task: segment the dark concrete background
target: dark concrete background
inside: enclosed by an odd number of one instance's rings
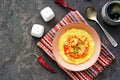
[[[33,24],[36,23],[40,24],[44,26],[45,26],[45,33],[46,33],[69,12],[69,11],[62,7],[54,3],[54,0],[0,0],[0,80],[71,80],[66,73],[65,73],[58,67],[56,63],[51,60],[41,49],[36,46],[36,43],[40,40],[29,35]],[[98,33],[100,36],[101,40],[110,50],[116,57],[116,59],[110,66],[106,68],[104,72],[94,79],[97,80],[119,80],[120,78],[120,25],[115,27],[107,25],[102,19],[100,14],[101,10],[101,9],[105,3],[109,1],[110,0],[88,0],[90,1],[84,0],[65,0],[70,6],[75,7],[78,9],[78,10],[83,16],[86,20],[84,13],[85,8],[89,5],[93,6],[97,9],[98,15],[98,19],[100,22],[104,27],[116,40],[119,44],[118,47],[114,48],[107,39],[102,31],[96,23],[92,21],[87,20],[90,25],[95,28]],[[57,73],[53,74],[46,70],[39,64],[38,64],[36,59],[34,58],[36,57],[31,56],[31,52],[37,53],[38,55],[42,55],[43,53],[43,57],[47,63],[55,69],[57,70]],[[39,13],[43,8],[48,6],[51,7],[54,11],[56,15],[54,19],[47,23],[44,22]]]

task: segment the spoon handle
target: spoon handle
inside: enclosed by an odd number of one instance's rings
[[[110,42],[115,48],[118,44],[112,36],[106,31],[98,21],[96,18],[96,21],[99,25],[103,31]]]

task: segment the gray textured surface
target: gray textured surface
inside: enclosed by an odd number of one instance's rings
[[[42,25],[45,26],[45,33],[47,33],[58,21],[62,19],[64,15],[68,13],[69,11],[58,5],[54,3],[54,0],[0,0],[0,80],[70,80],[70,79],[66,73],[65,73],[60,69],[59,68],[55,62],[54,62],[39,48],[36,45],[39,39],[35,38],[30,35],[31,28],[34,23],[37,23]],[[112,27],[104,23],[101,17],[100,12],[102,7],[105,3],[109,1],[110,0],[89,0],[91,1],[83,0],[64,0],[70,5],[77,8],[81,14],[85,17],[84,12],[85,8],[89,5],[95,6],[98,12],[98,18],[100,22],[106,29],[116,40],[119,44],[118,48],[113,48],[106,38],[102,31],[101,30],[95,22],[87,20],[90,25],[94,27],[100,36],[101,40],[110,50],[116,57],[116,61],[115,61],[108,67],[107,67],[105,71],[97,77],[96,76],[95,80],[119,80],[120,78],[120,25],[117,27]],[[39,55],[44,54],[43,57],[48,64],[58,71],[56,74],[52,74],[46,70],[40,65],[36,61],[35,57],[31,56],[30,52],[34,52]],[[44,22],[41,17],[39,13],[43,8],[48,6],[51,7],[54,11],[56,15],[56,17],[51,21],[47,23]]]

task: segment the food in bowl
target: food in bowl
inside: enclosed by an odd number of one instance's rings
[[[58,46],[59,48],[60,54],[63,60],[68,63],[78,65],[85,62],[91,58],[94,52],[94,42],[90,34],[86,31],[81,29],[73,28],[69,30],[68,30],[64,33],[62,34],[59,40]]]
[[[99,56],[101,48],[101,44],[99,36],[95,30],[90,26],[80,22],[81,23],[71,23],[63,27],[56,33],[54,37],[53,43],[52,47],[53,45],[53,54],[58,65],[60,65],[62,67],[72,71],[81,71],[87,69],[93,65],[97,60]],[[64,52],[63,43],[65,42],[61,43],[60,42],[60,38],[62,42],[63,41],[67,40],[67,36],[63,37],[63,40],[62,37],[63,36],[67,33],[68,34],[67,32],[71,31],[69,32],[71,32],[70,35],[74,35],[72,34],[76,35],[81,34],[77,31],[79,30],[84,31],[89,34],[91,38],[92,36],[92,41],[90,41],[90,47],[91,47],[91,43],[92,43],[94,47],[93,48],[94,48],[93,51],[94,50],[92,54],[92,48],[91,48],[91,57],[89,53],[87,56],[89,55],[90,57],[89,56],[87,60],[86,58],[86,60],[79,63],[78,63],[76,58],[75,61],[73,61],[69,60],[69,58],[64,54],[63,54],[66,59],[72,62],[74,63],[72,63],[65,61],[61,55],[62,52]],[[60,50],[60,46],[61,44],[62,51]],[[72,29],[76,29],[74,32],[70,30],[74,30]],[[81,35],[84,33],[80,32],[82,33]],[[81,60],[83,60],[82,57]],[[85,33],[84,35],[86,36]],[[90,48],[89,49],[90,51]]]

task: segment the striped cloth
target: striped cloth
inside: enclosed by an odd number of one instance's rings
[[[82,71],[78,71],[76,72],[68,70],[64,68],[59,65],[59,67],[65,71],[73,80],[93,80],[94,77],[98,76],[98,74],[99,74],[112,62],[115,58],[115,57],[102,43],[100,55],[96,63],[91,67],[86,70]],[[55,27],[50,30],[37,44],[42,50],[43,48],[43,52],[44,50],[47,54],[49,56],[55,61],[55,60],[52,50],[52,42],[56,32],[60,29],[67,24],[75,22],[82,22],[87,24],[87,23],[84,19],[80,14],[78,11],[73,11],[69,12],[56,26],[55,24]]]

